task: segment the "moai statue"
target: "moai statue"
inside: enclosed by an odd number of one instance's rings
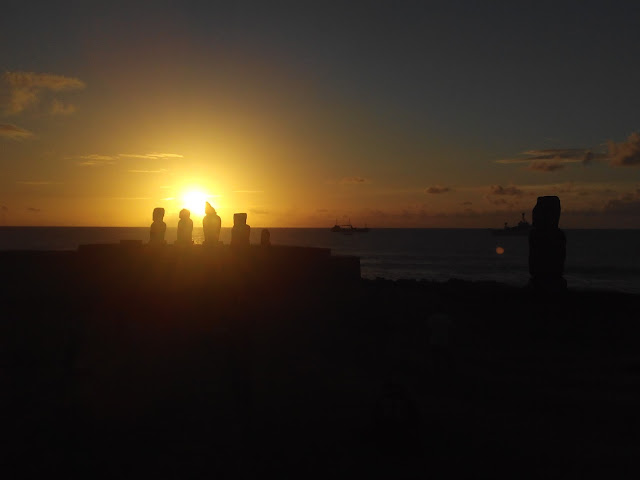
[[[186,209],[182,209],[179,214],[180,219],[178,223],[178,227],[177,238],[176,244],[183,246],[188,246],[193,244],[192,236],[193,228],[193,222],[190,218],[190,211]]]
[[[268,229],[263,229],[261,232],[261,246],[266,247],[270,246],[271,245],[270,238],[270,233]]]
[[[221,219],[217,214],[215,208],[211,206],[209,202],[206,202],[205,209],[205,216],[203,220],[204,245],[208,246],[217,245],[219,244],[219,238],[221,227]]]
[[[247,217],[247,213],[234,213],[234,225],[232,229],[231,246],[238,247],[248,247],[250,243],[250,226],[246,224]]]
[[[531,277],[530,285],[537,291],[550,292],[560,292],[566,290],[567,283],[563,276],[566,253],[566,238],[564,232],[558,228],[561,210],[560,199],[556,196],[544,196],[538,198],[532,213],[533,224],[529,236],[529,270]]]
[[[153,246],[159,246],[165,244],[165,240],[166,224],[163,219],[165,212],[164,208],[154,208],[152,217],[153,221],[150,228],[150,237],[149,244]]]

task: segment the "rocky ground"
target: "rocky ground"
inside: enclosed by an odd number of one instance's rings
[[[218,474],[253,477],[271,472],[290,475],[423,477],[429,475],[580,477],[590,474],[633,474],[640,449],[637,382],[640,375],[638,297],[625,294],[572,292],[550,298],[498,284],[462,282],[373,281],[297,283],[266,280],[182,286],[178,280],[166,288],[101,287],[74,274],[62,279],[27,271],[2,292],[1,338],[3,467],[26,476],[59,473],[116,477],[159,475],[180,478]]]

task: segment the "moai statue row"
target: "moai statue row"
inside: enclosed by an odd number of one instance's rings
[[[203,218],[204,246],[220,245],[219,237],[221,229],[221,220],[212,206],[207,201],[205,209],[206,216]],[[247,218],[247,213],[234,213],[234,225],[232,229],[231,246],[236,247],[248,247],[250,244],[250,226],[246,224]],[[153,246],[165,245],[166,224],[163,220],[165,212],[164,208],[155,208],[153,212],[153,222],[150,228],[150,239],[149,244]],[[182,209],[179,214],[179,218],[176,245],[181,246],[186,246],[193,245],[192,235],[193,231],[193,222],[190,217],[190,211],[186,209]],[[261,246],[271,246],[270,233],[267,229],[263,229],[261,237]]]

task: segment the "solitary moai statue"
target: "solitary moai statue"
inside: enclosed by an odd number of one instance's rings
[[[179,245],[185,246],[193,244],[192,237],[193,226],[193,222],[190,218],[190,211],[186,209],[182,209],[179,214],[180,219],[178,223],[177,241],[175,242]]]
[[[246,224],[247,217],[247,213],[234,213],[234,225],[232,229],[231,246],[242,247],[248,247],[250,243],[249,241],[250,237],[250,226]]]
[[[533,224],[529,236],[529,270],[531,277],[530,283],[537,291],[558,292],[566,290],[567,283],[563,276],[566,253],[566,238],[564,232],[558,228],[561,210],[560,199],[556,196],[543,196],[538,198],[532,213]]]
[[[203,220],[204,245],[217,245],[219,242],[219,238],[221,227],[221,219],[217,214],[215,208],[211,206],[209,202],[206,202],[205,209],[205,216]]]
[[[154,246],[165,245],[165,240],[166,224],[163,220],[164,215],[165,211],[164,208],[155,208],[152,215],[153,221],[150,228],[150,238],[149,243]]]
[[[266,247],[271,245],[270,238],[270,233],[268,229],[263,229],[261,232],[261,246]]]

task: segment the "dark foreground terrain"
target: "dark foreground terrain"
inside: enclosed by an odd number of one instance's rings
[[[4,254],[0,342],[2,449],[2,471],[28,477],[61,473],[67,476],[118,478],[159,476],[181,478],[220,475],[255,478],[272,472],[288,476],[444,477],[459,474],[476,477],[582,477],[589,475],[631,476],[638,472],[640,376],[638,297],[624,294],[570,292],[558,297],[539,297],[528,291],[495,284],[373,281],[308,274],[281,274],[277,263],[256,273],[255,265],[241,262],[208,265],[187,255],[166,261],[98,260],[69,253],[63,260]]]

